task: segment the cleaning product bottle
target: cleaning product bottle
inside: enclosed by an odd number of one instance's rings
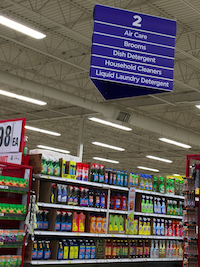
[[[57,184],[57,191],[58,189],[57,194],[57,202],[60,203],[62,202],[61,197],[62,199],[62,185],[61,184]]]
[[[143,221],[142,217],[139,217],[139,235],[143,235]]]
[[[73,242],[74,250],[74,255],[73,259],[75,260],[78,259],[79,247],[77,242],[74,238]]]
[[[170,194],[173,195],[174,195],[175,191],[174,184],[174,180],[172,177],[170,180]]]
[[[94,243],[94,240],[90,240],[91,248],[91,259],[95,259],[96,253],[96,247]]]
[[[55,229],[54,227],[55,231],[60,231],[61,227],[61,212],[60,211],[56,211],[56,216],[55,225]]]
[[[68,244],[69,242],[69,260],[73,260],[74,258],[74,245],[73,240],[69,240]]]
[[[91,257],[91,245],[89,241],[87,239],[86,242],[86,246],[85,255],[85,259],[90,259]]]
[[[78,232],[79,228],[78,230],[78,214],[75,212],[73,212],[73,217],[72,228],[72,232]]]
[[[147,235],[147,225],[146,218],[143,218],[143,224],[142,231],[142,235]]]
[[[165,193],[164,182],[164,178],[162,177],[160,177],[160,183],[159,188],[159,192],[164,194]]]
[[[163,241],[162,252],[163,258],[166,258],[166,247],[164,239]]]
[[[79,243],[79,259],[85,259],[85,242],[82,240],[80,240]]]
[[[95,206],[94,205],[94,191],[93,190],[89,190],[89,194],[88,192],[89,196],[89,202],[88,206],[91,207]]]
[[[85,233],[85,215],[81,212],[78,216],[78,231],[83,233],[84,231]]]
[[[98,191],[96,191],[95,196],[95,208],[100,208],[100,192]]]
[[[153,222],[153,234],[155,237],[156,233],[156,219],[154,217]]]
[[[52,160],[49,156],[48,158],[47,165],[47,175],[54,175],[54,168]]]
[[[145,211],[147,213],[149,213],[149,197],[147,195],[146,198]]]
[[[167,215],[170,215],[170,200],[167,200]]]
[[[73,189],[73,204],[74,206],[78,206],[79,204],[79,187],[74,186]]]
[[[66,217],[66,224],[65,228],[67,232],[71,232],[72,230],[72,212],[67,212]]]
[[[56,176],[60,176],[60,170],[59,159],[56,159],[55,161],[54,172],[55,177]]]
[[[145,195],[142,195],[141,209],[141,212],[145,212],[145,203],[146,205],[145,200]]]
[[[149,199],[150,199],[149,206],[149,212],[152,213],[153,213],[153,197],[150,196]]]
[[[68,199],[67,204],[69,205],[73,205],[73,186],[68,186],[68,191],[69,189],[68,195]]]
[[[154,192],[158,192],[158,188],[157,177],[154,177],[153,190]]]
[[[158,244],[158,240],[156,240],[155,243],[154,256],[156,258],[160,257],[159,256],[159,251]]]
[[[169,182],[169,178],[166,178],[166,194],[170,194],[170,187]]]
[[[124,185],[122,186],[127,187],[128,185],[128,176],[126,170],[124,173]]]
[[[157,198],[155,196],[154,201],[154,213],[158,213],[157,202]]]
[[[166,199],[162,198],[161,210],[161,214],[166,214],[166,211],[165,200]]]
[[[48,210],[44,210],[43,217],[43,230],[48,230],[49,226],[48,216],[49,212]]]
[[[161,213],[161,209],[160,198],[157,198],[157,213],[160,214]]]
[[[126,211],[127,209],[127,198],[125,194],[123,194],[121,200],[121,205],[120,209]]]
[[[149,183],[149,189],[147,190],[152,191],[153,187],[152,183],[152,179],[151,175],[148,175],[148,181],[149,179],[148,185]]]
[[[157,219],[156,232],[156,236],[160,236],[160,219]]]
[[[62,231],[66,231],[66,212],[62,211],[61,214],[61,220],[60,224],[61,224],[60,230]]]
[[[38,256],[38,248],[37,241],[34,241],[33,243],[32,256],[32,260],[37,260]]]
[[[165,235],[165,232],[164,221],[165,220],[161,219],[161,224],[160,231],[160,235],[163,236]]]
[[[160,241],[159,244],[160,242],[159,247],[159,258],[162,258],[162,241],[160,239]]]
[[[155,258],[154,251],[155,253],[154,240],[151,240],[151,245],[150,254],[150,258]]]
[[[69,246],[70,246],[69,242],[68,242],[65,240],[63,240],[63,260],[65,260],[69,259]]]
[[[57,260],[62,260],[63,258],[63,247],[62,242],[59,242],[58,247],[57,256]]]
[[[121,171],[120,178],[120,186],[122,186],[123,188],[124,184],[124,175],[123,171]]]
[[[67,186],[66,185],[62,185],[61,189],[62,187],[61,194],[62,192],[61,197],[61,202],[63,203],[67,203]]]
[[[147,235],[151,235],[151,230],[150,219],[147,219]]]
[[[113,175],[112,184],[115,185],[116,185],[116,179],[117,181],[116,174],[116,170],[114,168],[112,171]]]
[[[169,258],[170,256],[170,243],[171,242],[167,241],[166,255],[166,258]]]
[[[103,208],[104,210],[105,206],[106,202],[105,204],[106,200],[105,202],[106,197],[105,192],[102,191],[100,194],[100,208]]]
[[[142,174],[140,174],[140,189],[143,190],[145,189],[144,184],[144,175]]]
[[[50,203],[55,203],[56,187],[56,185],[54,182],[51,187],[50,201]]]
[[[109,184],[112,185],[113,183],[113,171],[110,167],[109,172]]]
[[[148,192],[149,188],[149,180],[148,175],[145,174],[144,177],[144,186],[145,190],[147,190]]]
[[[112,247],[112,258],[115,259],[116,259],[117,251],[117,245],[116,240],[113,240]]]
[[[43,249],[43,245],[41,241],[38,241],[37,255],[37,259],[40,260],[44,259],[43,258],[43,251],[44,253]]]
[[[41,174],[47,174],[47,165],[46,158],[44,155],[42,158],[41,172]]]
[[[43,249],[44,253],[43,251],[44,255],[44,260],[46,260],[50,259],[51,254],[50,245],[50,241],[46,241],[44,244],[44,251]]]
[[[119,186],[120,186],[120,185],[121,171],[119,170],[117,170],[116,177],[116,185]]]

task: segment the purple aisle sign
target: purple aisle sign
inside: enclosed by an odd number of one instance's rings
[[[159,93],[173,90],[174,55],[175,51],[176,21],[115,8],[101,5],[96,5],[94,9],[94,27],[92,43],[91,65],[90,70],[90,78],[106,100],[120,98],[142,95]]]

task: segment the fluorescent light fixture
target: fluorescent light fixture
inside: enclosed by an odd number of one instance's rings
[[[5,17],[1,15],[0,16],[0,24],[1,24],[8,27],[20,32],[27,35],[37,39],[42,39],[47,36],[46,35],[38,31],[24,25],[20,23],[8,18],[9,17]]]
[[[173,174],[173,176],[180,176],[180,174]]]
[[[200,105],[195,105],[195,108],[196,106],[199,110],[200,109]]]
[[[97,157],[93,157],[93,159],[101,161],[106,161],[106,162],[118,164],[120,162],[113,160],[108,159]]]
[[[145,167],[141,166],[137,166],[138,170],[139,169],[155,172],[159,172],[159,170],[157,169]]]
[[[166,159],[154,156],[149,155],[145,156],[150,159],[152,159],[164,162],[168,163],[172,163],[173,161]]]
[[[131,131],[132,129],[128,127],[114,123],[104,120],[94,117],[89,117],[88,119],[92,121],[96,122],[109,126],[123,130],[127,131]]]
[[[55,136],[61,136],[61,134],[56,132],[46,130],[30,126],[27,126],[26,124],[25,129],[39,132]]]
[[[0,95],[2,95],[8,97],[14,98],[20,100],[32,103],[33,104],[42,105],[46,105],[47,103],[43,101],[38,100],[31,98],[20,95],[18,95],[14,93],[2,90],[0,90]]]
[[[125,151],[125,149],[118,147],[110,145],[104,143],[98,142],[97,143],[96,141],[91,143],[94,145],[100,146],[104,147],[116,150],[121,151]]]
[[[189,145],[184,144],[176,141],[165,138],[159,138],[159,140],[170,144],[185,148],[189,149],[190,148],[192,147]]]
[[[71,152],[66,150],[65,150],[51,147],[43,145],[39,145],[36,147],[43,149],[51,150],[54,151],[67,154]]]

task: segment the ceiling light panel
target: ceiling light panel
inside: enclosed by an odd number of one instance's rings
[[[56,132],[51,131],[38,128],[26,125],[25,128],[25,129],[34,131],[47,134],[55,136],[61,136],[61,134]]]
[[[158,157],[150,155],[145,156],[150,159],[151,159],[164,162],[166,163],[170,163],[174,162],[171,160]]]
[[[58,152],[66,154],[70,153],[70,151],[65,150],[57,148],[55,148],[43,145],[39,145],[36,147],[43,149],[45,149]]]
[[[0,90],[0,95],[2,95],[8,97],[9,97],[20,100],[34,104],[41,105],[41,106],[46,105],[47,105],[47,103],[43,101],[38,100],[24,96],[20,95],[10,92],[2,90]]]
[[[145,167],[141,166],[137,166],[138,170],[139,169],[155,172],[159,172],[159,170],[157,169]]]
[[[97,157],[93,157],[94,160],[103,161],[107,162],[112,163],[118,164],[119,162],[114,160],[103,158]]]
[[[187,149],[191,148],[191,146],[186,144],[181,143],[170,139],[164,138],[159,138],[159,140],[170,144],[178,146],[183,148],[187,148]]]
[[[109,145],[104,143],[98,142],[94,141],[96,142],[92,142],[93,145],[95,145],[103,147],[108,148],[119,151],[126,151],[124,150],[126,149],[115,146]]]
[[[88,119],[95,122],[109,126],[119,129],[127,131],[131,131],[132,129],[128,127],[118,124],[114,123],[108,121],[93,117],[89,117]]]
[[[10,19],[7,17],[0,15],[0,24],[1,24],[17,31],[27,35],[36,39],[42,39],[46,37],[46,35],[38,31],[24,25],[20,23]]]

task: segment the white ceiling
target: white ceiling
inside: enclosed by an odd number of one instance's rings
[[[192,133],[199,135],[200,127],[200,111],[194,105],[200,103],[200,0],[167,0],[102,0],[98,1],[86,0],[0,0],[0,12],[12,18],[25,23],[45,33],[47,37],[42,40],[36,40],[0,25],[0,70],[59,90],[94,102],[103,104],[107,107],[113,106],[124,112],[142,114],[160,121],[164,126],[166,123],[187,131],[188,135]],[[89,78],[91,41],[93,25],[93,8],[96,3],[113,6],[177,20],[177,30],[174,79],[174,92],[150,96],[145,96],[113,101],[105,101]],[[138,171],[136,167],[140,165],[160,169],[161,174],[185,173],[185,155],[200,153],[200,143],[192,146],[190,150],[180,148],[160,142],[158,138],[165,135],[161,128],[150,131],[131,125],[133,131],[127,132],[96,124],[86,119],[90,114],[103,118],[102,114],[79,106],[72,103],[66,98],[60,101],[40,92],[36,94],[28,88],[24,90],[4,82],[0,84],[0,88],[21,94],[48,102],[48,106],[42,107],[0,96],[0,119],[9,119],[19,117],[26,117],[28,125],[55,131],[61,133],[61,137],[53,137],[30,131],[25,132],[29,137],[27,145],[30,150],[41,144],[70,150],[72,155],[76,155],[77,151],[79,128],[81,117],[85,118],[84,131],[84,161],[93,161],[93,156],[105,157],[120,161],[119,165],[107,164],[108,166],[130,171]],[[97,141],[126,148],[124,153],[92,145],[91,141]],[[173,160],[173,164],[161,163],[145,158],[147,154],[164,157]]]

